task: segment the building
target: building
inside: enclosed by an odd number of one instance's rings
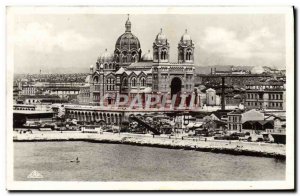
[[[250,120],[245,122],[242,125],[243,130],[249,130],[250,133],[269,132],[268,130],[273,130],[274,128],[274,121],[270,120]]]
[[[67,99],[69,100],[73,99],[77,99],[77,95],[79,94],[80,90],[80,88],[78,87],[58,87],[56,88],[51,88],[50,93],[50,95],[56,95],[63,99]]]
[[[80,87],[80,90],[78,96],[77,95],[78,103],[81,105],[86,105],[90,103],[90,84],[87,82],[86,84]],[[89,82],[89,77],[87,77],[87,78]]]
[[[53,122],[53,118],[54,114],[52,111],[37,111],[25,110],[23,111],[19,110],[13,112],[13,128],[19,128],[24,127],[25,124],[38,123],[46,123]]]
[[[236,131],[241,132],[243,131],[243,127],[242,126],[244,122],[249,121],[255,121],[264,120],[264,114],[254,109],[246,111],[238,109],[238,110],[233,111],[228,113],[227,116],[228,114],[227,126],[229,131]]]
[[[264,82],[257,81],[246,85],[246,90],[245,107],[249,109],[257,108],[258,109],[263,109],[280,110],[284,110],[286,109],[285,100],[286,98],[285,83],[281,81],[277,81],[272,80]]]
[[[23,95],[35,95],[37,91],[37,89],[34,85],[28,84],[24,85],[22,85],[22,88],[20,94]]]
[[[13,106],[13,110],[29,110],[33,111],[36,110],[36,106],[34,105],[19,104],[14,104]]]
[[[275,117],[274,120],[274,132],[277,133],[285,133],[286,131],[286,118],[285,116],[281,116],[279,117]]]
[[[20,89],[17,82],[14,81],[13,84],[13,99],[15,103],[16,101],[20,95],[21,90]]]
[[[194,92],[194,44],[189,34],[185,31],[178,43],[178,62],[174,63],[170,62],[170,44],[166,36],[161,29],[154,39],[153,46],[153,52],[148,51],[143,56],[139,40],[131,31],[131,23],[128,16],[125,26],[125,32],[116,40],[114,53],[111,53],[106,50],[97,60],[95,65],[90,66],[90,73],[88,77],[89,81],[90,89],[89,99],[87,99],[87,85],[80,91],[81,103],[92,105],[99,105],[101,96],[108,95],[103,101],[104,105],[114,104],[116,100],[116,95],[121,94],[127,95],[132,98],[137,94],[168,94],[171,99],[171,95],[177,95],[183,93],[190,94]]]
[[[34,107],[34,110],[37,111],[50,111],[51,109],[51,105],[54,103],[66,103],[67,101],[68,100],[61,99],[59,96],[55,95],[21,95],[17,101],[17,104],[14,105],[14,109],[19,110],[32,110],[32,107]]]
[[[230,70],[217,70],[216,68],[212,69],[214,68],[211,68],[211,74],[215,75],[216,74],[225,75],[223,74],[227,75],[225,74],[230,75],[240,75],[251,74],[251,71],[246,69],[239,68],[234,66],[232,66],[231,65]]]
[[[206,90],[206,105],[209,106],[215,106],[216,104],[216,91],[214,89],[210,88]]]

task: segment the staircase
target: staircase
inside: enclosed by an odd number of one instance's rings
[[[150,131],[155,135],[160,135],[160,132],[155,128],[154,128],[147,123],[142,120],[138,118],[133,116],[134,117],[130,117],[131,120],[135,121],[140,125],[144,127],[148,130]]]

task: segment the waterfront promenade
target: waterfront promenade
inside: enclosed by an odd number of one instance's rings
[[[137,134],[125,133],[109,133],[105,132],[101,134],[89,133],[82,133],[78,131],[74,132],[63,132],[54,131],[50,132],[37,132],[25,134],[14,133],[14,142],[31,142],[54,141],[82,141],[98,143],[113,143],[134,145],[141,146],[148,146],[165,148],[180,149],[201,151],[218,153],[222,153],[238,155],[260,156],[267,157],[271,157],[285,159],[286,150],[285,145],[272,143],[247,142],[243,141],[212,140],[209,138],[197,138],[179,137],[163,135],[159,136]]]

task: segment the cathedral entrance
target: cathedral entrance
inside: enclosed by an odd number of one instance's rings
[[[177,106],[175,107],[179,106],[181,99],[180,95],[181,91],[182,83],[180,78],[176,77],[172,79],[171,84],[171,95],[173,99],[173,96],[176,96],[175,106]]]
[[[181,90],[182,83],[180,78],[176,77],[172,79],[171,86],[171,95],[178,94]]]

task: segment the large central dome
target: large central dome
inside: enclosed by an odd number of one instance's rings
[[[115,47],[115,51],[114,53],[116,62],[120,64],[121,65],[127,65],[133,62],[135,62],[140,61],[141,57],[141,48],[140,43],[137,37],[131,33],[131,23],[128,15],[128,18],[125,24],[125,33],[122,34],[117,40]]]

